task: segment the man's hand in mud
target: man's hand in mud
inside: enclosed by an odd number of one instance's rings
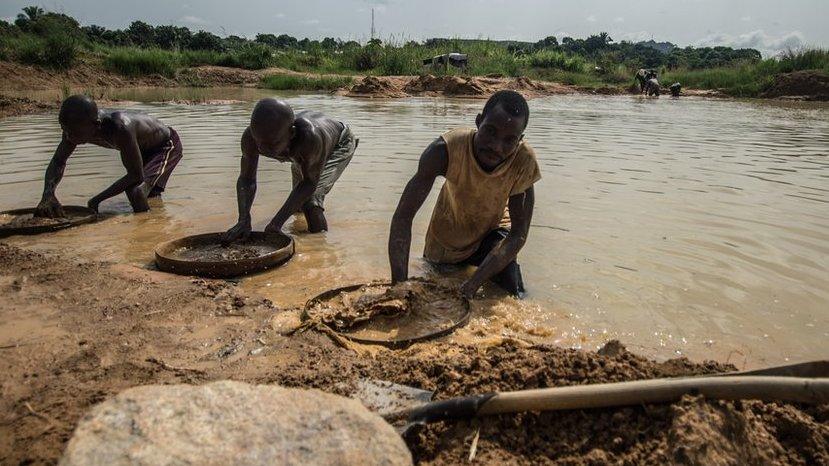
[[[460,286],[459,291],[462,296],[467,299],[472,299],[475,295],[480,286],[479,284],[472,283],[471,280],[467,280]]]
[[[94,197],[88,201],[87,206],[88,208],[92,210],[96,213],[98,214],[100,201],[96,200],[98,199]]]
[[[266,232],[277,233],[281,233],[282,231],[282,225],[277,225],[273,222],[271,222],[265,227],[264,231]]]
[[[55,196],[51,196],[42,199],[36,208],[34,215],[35,217],[50,218],[66,217],[61,204]]]
[[[227,245],[233,242],[241,240],[244,241],[250,236],[252,229],[249,221],[245,222],[244,221],[238,223],[223,234],[220,241],[222,245]]]

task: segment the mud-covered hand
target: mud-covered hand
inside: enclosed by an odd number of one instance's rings
[[[243,241],[249,237],[252,231],[250,221],[240,221],[223,234],[220,241],[222,245],[226,245],[236,241],[242,240]]]
[[[56,197],[53,195],[48,197],[44,197],[36,207],[34,215],[36,217],[51,218],[66,217],[62,207],[62,206]]]
[[[98,213],[99,209],[99,205],[101,201],[96,197],[91,198],[87,203],[87,207],[92,210],[96,213]]]
[[[459,291],[462,296],[468,299],[472,299],[475,295],[481,285],[477,283],[473,283],[471,279],[467,280],[460,286]]]
[[[272,221],[265,227],[264,231],[266,232],[277,233],[281,233],[282,231],[282,224],[278,224],[273,221]]]

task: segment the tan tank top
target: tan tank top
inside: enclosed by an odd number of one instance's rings
[[[435,206],[427,233],[424,254],[428,260],[441,263],[455,263],[463,261],[475,252],[486,235],[498,226],[502,219],[510,196],[524,192],[542,177],[533,150],[528,143],[522,141],[514,153],[491,173],[484,171],[475,159],[473,149],[473,139],[476,129],[463,128],[449,131],[441,136],[447,145],[448,163],[444,183]]]

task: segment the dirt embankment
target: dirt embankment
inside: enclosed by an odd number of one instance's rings
[[[256,71],[218,66],[201,66],[182,69],[172,78],[159,75],[153,75],[131,78],[116,74],[91,64],[81,64],[65,71],[57,71],[0,60],[0,80],[3,84],[0,92],[62,89],[66,87],[73,88],[140,87],[167,87],[190,86],[204,87],[221,86],[254,86],[260,83],[263,76],[274,74],[302,74],[281,68],[270,68]]]
[[[11,116],[23,115],[50,111],[59,107],[59,102],[43,101],[36,101],[31,99],[25,98],[10,97],[0,94],[0,118]]]
[[[820,71],[799,71],[795,72],[776,75],[771,85],[761,96],[767,98],[783,98],[797,100],[824,101],[829,101],[829,75]]]
[[[484,392],[719,372],[734,369],[714,363],[694,364],[681,358],[660,364],[634,355],[613,341],[597,353],[547,346],[528,346],[507,340],[493,346],[464,346],[439,342],[415,346],[403,351],[381,350],[371,359],[334,345],[328,337],[310,331],[289,338],[283,335],[297,323],[298,310],[276,308],[268,300],[242,293],[231,282],[190,279],[123,265],[81,261],[65,255],[44,255],[0,244],[0,394],[0,464],[55,463],[80,417],[93,405],[126,388],[142,384],[201,383],[223,379],[319,389],[348,396],[359,377],[387,380],[433,390],[437,399]],[[478,421],[441,423],[414,431],[405,440],[421,464],[457,464],[466,461],[474,431],[481,429],[475,463],[636,464],[829,464],[829,406],[813,407],[757,402],[730,403],[690,397],[672,405],[489,417]]]
[[[392,98],[412,96],[439,96],[485,98],[497,91],[506,89],[515,90],[529,98],[547,95],[568,94],[579,92],[576,87],[540,81],[534,81],[525,77],[509,78],[490,76],[492,77],[442,76],[425,75],[421,76],[401,76],[381,77],[367,76],[349,89],[339,91],[343,95],[352,97],[373,98]]]

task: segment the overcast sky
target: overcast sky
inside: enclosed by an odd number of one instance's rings
[[[647,40],[668,41],[681,45],[723,45],[758,48],[767,55],[792,47],[809,46],[829,47],[829,0],[675,0],[671,1],[613,0],[579,0],[557,1],[523,0],[314,0],[292,1],[268,0],[152,0],[130,1],[106,0],[1,0],[0,17],[13,18],[25,5],[36,4],[48,10],[61,11],[77,18],[84,24],[96,24],[112,28],[124,28],[135,18],[154,24],[176,24],[210,31],[222,35],[233,34],[250,37],[262,32],[314,38],[329,36],[365,41],[370,35],[371,9],[375,9],[376,30],[382,39],[408,40],[435,37],[490,38],[534,41],[549,35],[583,37],[601,31],[608,31],[615,40]]]

